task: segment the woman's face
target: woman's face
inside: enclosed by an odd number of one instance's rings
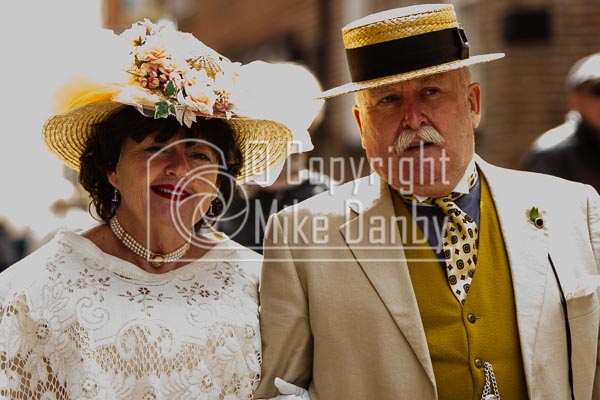
[[[217,178],[219,161],[218,150],[203,139],[183,139],[178,135],[166,142],[162,143],[156,141],[155,135],[149,135],[139,143],[132,139],[127,139],[124,143],[115,171],[108,173],[109,182],[122,194],[118,212],[119,218],[145,226],[147,220],[151,225],[146,228],[152,230],[175,226],[189,232],[195,223],[199,221],[209,208],[211,202],[218,194]]]

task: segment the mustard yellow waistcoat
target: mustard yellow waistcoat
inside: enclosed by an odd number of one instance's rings
[[[502,399],[515,400],[528,398],[518,333],[511,275],[507,256],[493,201],[486,183],[481,174],[481,192],[478,257],[475,274],[463,308],[450,290],[446,275],[429,245],[415,247],[410,235],[403,241],[411,278],[426,336],[435,376],[439,400],[451,400],[480,399],[485,382],[484,370],[480,364],[487,361],[492,364]],[[407,220],[409,226],[413,226],[410,212],[398,195],[393,195],[396,215]],[[423,239],[423,233],[418,228],[417,239]]]

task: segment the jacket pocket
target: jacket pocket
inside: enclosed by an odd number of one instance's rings
[[[600,306],[598,295],[598,290],[596,290],[583,296],[578,297],[570,298],[566,300],[568,310],[569,320],[573,320],[577,318],[583,317],[592,313],[596,311]]]

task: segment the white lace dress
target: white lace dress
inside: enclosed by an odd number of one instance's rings
[[[0,399],[145,399],[250,399],[259,379],[261,355],[258,316],[258,273],[262,257],[228,239],[220,240],[202,259],[165,274],[150,274],[127,262],[104,253],[90,241],[72,232],[61,231],[47,244],[0,275]]]

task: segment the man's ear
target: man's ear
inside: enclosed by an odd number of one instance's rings
[[[479,83],[475,82],[468,85],[468,100],[469,104],[472,123],[473,128],[477,128],[479,125],[481,117],[481,88]]]
[[[362,123],[361,119],[360,110],[358,106],[359,105],[354,104],[352,109],[354,118],[357,125],[359,129],[361,137],[361,144],[364,149],[365,147],[363,135]]]

